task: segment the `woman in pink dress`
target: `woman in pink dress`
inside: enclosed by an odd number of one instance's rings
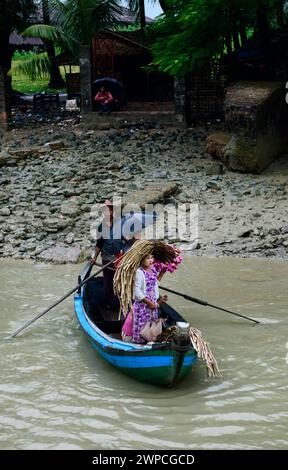
[[[128,342],[132,341],[142,345],[147,341],[141,336],[141,332],[147,323],[156,321],[158,318],[158,308],[161,303],[167,301],[167,296],[159,297],[158,284],[165,272],[174,272],[182,260],[178,249],[159,240],[137,240],[131,248],[125,253],[117,267],[114,279],[114,290],[120,301],[121,309],[126,318],[122,330],[122,340]],[[148,340],[149,335],[146,330],[145,336]]]
[[[151,254],[142,259],[141,266],[136,272],[134,288],[133,321],[133,342],[141,344],[146,342],[141,336],[141,330],[147,322],[158,320],[158,308],[161,303],[167,301],[167,296],[159,298],[158,281],[163,275],[154,264],[154,258]]]

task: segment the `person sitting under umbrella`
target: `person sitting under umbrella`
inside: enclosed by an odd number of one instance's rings
[[[97,104],[99,104],[100,109],[99,113],[101,114],[105,113],[110,114],[111,110],[111,105],[114,99],[111,93],[103,87],[101,87],[99,91],[96,95],[94,99],[95,100]]]

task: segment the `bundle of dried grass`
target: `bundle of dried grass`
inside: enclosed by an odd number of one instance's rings
[[[221,376],[218,366],[217,362],[211,350],[209,345],[202,335],[201,331],[195,328],[191,327],[189,329],[189,335],[191,343],[193,347],[196,351],[199,357],[200,358],[205,360],[207,369],[207,373],[209,377]],[[157,338],[157,342],[171,342],[177,330],[175,326],[167,328]]]
[[[156,261],[167,263],[173,262],[177,255],[173,246],[167,244],[161,241],[153,240],[138,240],[133,245],[123,256],[116,270],[114,277],[114,290],[120,301],[121,309],[124,314],[127,314],[131,307],[133,298],[133,290],[136,271],[141,265],[143,258],[149,255],[153,255]]]
[[[191,342],[199,357],[205,360],[207,369],[208,376],[210,377],[221,376],[218,366],[217,362],[210,348],[210,346],[207,342],[203,337],[201,331],[195,328],[190,327],[189,334]]]

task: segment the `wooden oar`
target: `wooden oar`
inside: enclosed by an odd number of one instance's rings
[[[108,263],[95,273],[80,283],[75,287],[72,289],[60,299],[54,303],[42,312],[26,323],[20,328],[8,337],[15,337],[21,332],[41,317],[47,313],[52,309],[58,305],[73,293],[80,288],[91,279],[95,277],[102,272],[105,268],[109,267],[113,262],[114,264],[115,259],[114,259]],[[92,261],[88,262],[91,263]]]
[[[224,308],[216,306],[212,304],[211,304],[206,301],[192,297],[188,295],[184,294],[162,286],[159,286],[161,289],[174,294],[182,297],[185,298],[185,299],[204,306],[208,306],[237,316],[248,320],[253,322],[257,324],[261,323],[251,318]]]
[[[185,298],[185,299],[204,306],[209,306],[214,308],[243,318],[253,322],[257,324],[260,324],[260,322],[248,317],[238,313],[214,305],[209,303],[206,301],[192,297],[190,296],[159,285],[159,288],[166,291],[182,297]],[[98,266],[100,266],[100,264],[96,263],[94,263]],[[111,269],[113,268],[109,268],[107,269]]]

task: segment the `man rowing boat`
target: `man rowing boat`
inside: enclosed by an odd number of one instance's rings
[[[103,233],[97,240],[95,250],[95,254],[92,261],[95,264],[100,253],[101,253],[103,266],[115,259],[119,258],[121,254],[125,252],[133,245],[135,238],[127,239],[119,234],[113,234],[113,227],[115,223],[114,216],[114,210],[113,203],[109,200],[105,201],[106,210],[104,219],[98,228],[98,233]],[[109,268],[104,268],[103,272],[104,292],[106,306],[112,310],[119,310],[119,301],[113,290],[113,282],[115,271],[111,265]]]

